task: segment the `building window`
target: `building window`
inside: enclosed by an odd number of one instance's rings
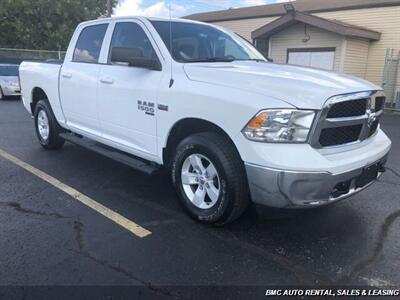
[[[264,55],[264,57],[268,58],[269,46],[269,40],[267,39],[257,39],[253,42],[255,42],[256,49],[260,51],[260,53]]]
[[[318,68],[326,70],[334,70],[335,52],[335,48],[297,48],[293,49],[287,49],[287,63],[293,65],[297,65]]]

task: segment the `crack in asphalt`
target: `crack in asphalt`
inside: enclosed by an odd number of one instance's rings
[[[111,263],[104,259],[99,258],[86,248],[83,237],[83,224],[79,220],[75,220],[73,226],[75,234],[75,239],[78,245],[80,252],[86,257],[107,268],[124,275],[132,280],[137,282],[141,284],[147,288],[159,294],[170,297],[182,299],[182,295],[178,295],[174,294],[170,291],[160,288],[156,287],[149,282],[147,282],[139,278],[129,271],[119,265],[115,265]]]
[[[60,219],[71,219],[71,217],[69,217],[56,213],[49,213],[41,211],[34,210],[27,208],[23,207],[17,202],[0,202],[0,206],[7,207],[11,208],[21,213],[47,217],[54,217]]]
[[[243,248],[254,253],[258,254],[264,258],[266,257],[292,273],[296,276],[300,284],[308,286],[312,286],[316,284],[328,286],[333,282],[329,278],[321,276],[321,275],[305,269],[300,265],[282,255],[275,254],[263,248],[261,248],[251,243],[241,240],[233,233],[231,233],[231,238],[227,237],[225,232],[223,236],[211,231],[210,234],[226,241],[235,242],[233,243],[238,244]]]
[[[400,178],[400,173],[395,170],[394,169],[390,167],[386,167],[386,169],[390,171],[396,176]]]
[[[53,217],[57,219],[75,219],[73,222],[73,227],[75,234],[75,239],[78,245],[80,252],[86,257],[95,261],[95,262],[124,275],[135,281],[139,282],[147,288],[157,293],[167,296],[182,299],[182,295],[176,295],[167,290],[155,287],[151,283],[144,281],[137,277],[127,270],[123,268],[119,265],[114,265],[105,260],[100,259],[86,249],[83,239],[82,232],[83,224],[75,217],[71,217],[65,216],[58,213],[49,212],[51,213],[31,209],[23,207],[17,202],[0,202],[0,207],[7,207],[24,214],[28,214],[43,217]]]
[[[382,180],[378,180],[378,182],[382,183],[396,186],[400,186],[400,183],[398,183],[390,181]]]
[[[381,253],[383,249],[385,241],[387,238],[391,227],[394,223],[400,216],[400,210],[397,210],[385,218],[385,220],[381,227],[381,228],[378,234],[378,238],[376,242],[371,256],[365,259],[354,265],[348,273],[348,274],[344,276],[337,281],[337,284],[344,284],[346,283],[355,276],[359,274],[363,270],[372,264],[378,257]]]

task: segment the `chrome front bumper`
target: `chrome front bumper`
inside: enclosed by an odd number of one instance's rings
[[[251,195],[253,202],[267,206],[281,208],[303,208],[326,205],[349,197],[365,189],[376,180],[373,180],[367,184],[361,187],[357,187],[356,183],[358,178],[362,175],[364,168],[357,169],[344,173],[334,175],[328,172],[298,172],[274,169],[245,163]],[[382,175],[388,154],[374,163],[379,165],[378,179]]]

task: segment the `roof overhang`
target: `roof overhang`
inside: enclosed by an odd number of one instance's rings
[[[257,18],[278,17],[285,15],[284,3],[276,3],[274,4],[260,5],[248,7],[236,8],[232,8],[227,10],[215,11],[203,13],[196,13],[183,18],[206,22],[218,22],[234,20],[240,20]],[[296,10],[306,13],[335,12],[349,10],[356,10],[378,8],[396,6],[400,6],[400,0],[297,0],[292,2]]]
[[[280,31],[287,28],[292,25],[298,23],[303,23],[341,35],[350,37],[363,38],[375,41],[380,40],[381,33],[364,28],[341,22],[330,20],[299,12],[289,13],[259,28],[252,32],[252,39],[266,39]]]

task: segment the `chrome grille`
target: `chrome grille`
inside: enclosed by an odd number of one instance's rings
[[[322,129],[319,140],[320,145],[323,147],[333,146],[337,145],[350,143],[358,140],[362,130],[362,125],[350,125],[352,126],[347,126],[331,128],[326,128]]]
[[[311,145],[316,148],[323,148],[359,142],[371,137],[375,134],[379,127],[379,120],[383,112],[385,98],[382,91],[375,91],[337,96],[328,100],[319,115],[319,120],[314,127],[311,139]]]
[[[328,113],[327,118],[335,118],[344,117],[359,116],[364,115],[366,112],[368,103],[368,99],[366,98],[364,99],[359,99],[342,102],[336,103],[332,106]]]

